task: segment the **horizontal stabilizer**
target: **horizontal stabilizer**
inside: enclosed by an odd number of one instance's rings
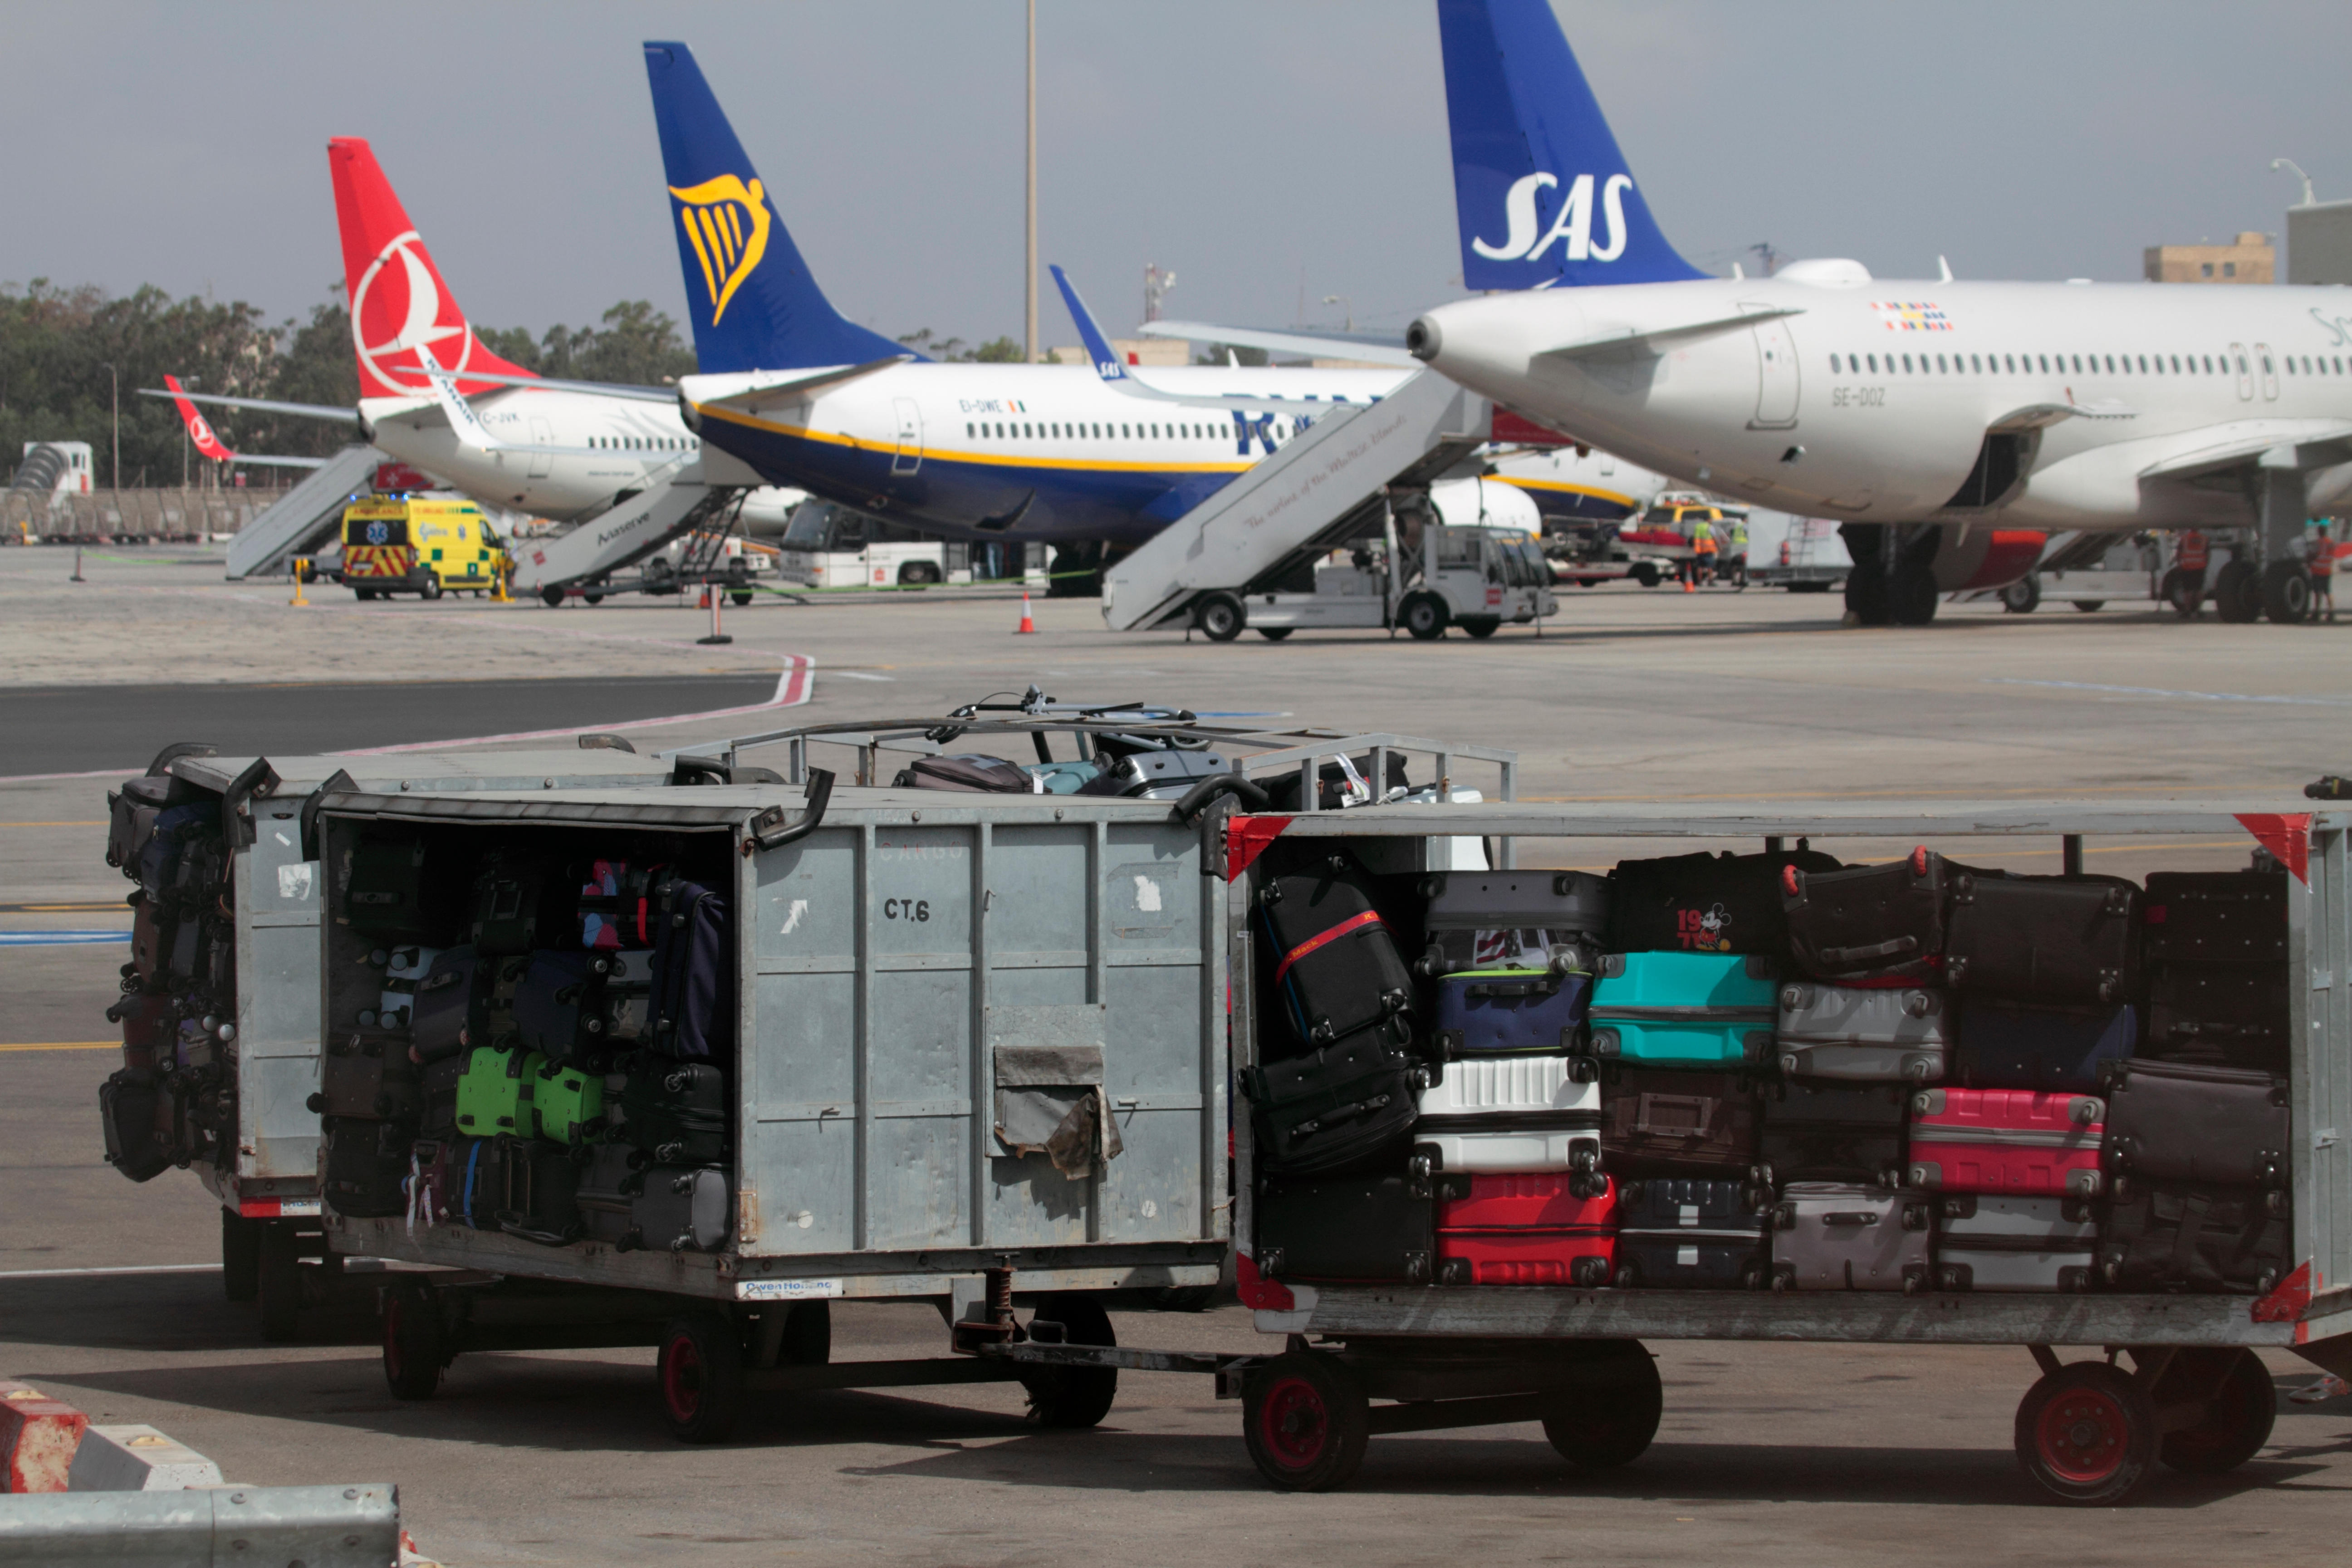
[[[854,365],[827,367],[803,374],[782,376],[772,381],[760,381],[705,397],[697,395],[691,384],[681,384],[687,400],[698,407],[718,407],[751,411],[766,404],[793,401],[919,358],[908,353]],[[687,384],[737,379],[733,377],[688,378]]]
[[[1183,340],[1260,350],[1269,353],[1353,361],[1412,369],[1420,368],[1419,363],[1402,345],[1402,336],[1393,339],[1358,335],[1324,335],[1304,331],[1217,326],[1200,322],[1162,321],[1145,323],[1139,330],[1143,336]]]
[[[1800,307],[1749,310],[1695,322],[1652,327],[1614,325],[1582,342],[1545,349],[1538,357],[1570,359],[1601,355],[1631,348],[1654,353],[1676,343],[1736,331],[1761,321],[1805,313]]]
[[[318,405],[191,392],[175,393],[160,389],[138,389],[140,395],[168,398],[180,397],[194,402],[283,414],[291,416],[356,423],[361,415],[355,406]]]

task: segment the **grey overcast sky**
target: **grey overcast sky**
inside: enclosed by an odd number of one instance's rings
[[[322,144],[337,133],[368,136],[470,317],[489,326],[581,324],[620,298],[645,298],[685,319],[638,42],[675,37],[691,44],[818,278],[845,314],[892,335],[924,326],[972,340],[1021,331],[1022,0],[764,0],[764,4],[476,3],[148,5],[82,0],[0,11],[8,83],[0,99],[0,278],[212,292],[290,316],[324,299],[341,269]],[[1880,276],[1932,277],[1938,252],[1964,277],[2133,279],[2145,245],[2281,228],[2297,187],[2268,161],[2300,161],[2326,199],[2352,196],[2352,8],[2340,0],[1759,4],[1727,0],[1559,0],[1557,7],[1662,226],[1685,256],[1717,269],[1758,240],[1792,256],[1853,256]],[[1115,331],[1138,320],[1146,261],[1175,269],[1171,314],[1261,324],[1340,319],[1322,296],[1347,296],[1359,322],[1388,327],[1460,290],[1437,38],[1431,0],[1040,0],[1041,259],[1064,263]],[[1046,344],[1076,341],[1048,282],[1040,332]]]

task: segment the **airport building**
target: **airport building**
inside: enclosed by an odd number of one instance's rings
[[[2144,278],[2153,282],[2270,284],[2275,281],[2275,251],[2271,236],[2259,232],[2240,232],[2231,244],[2165,245],[2148,247],[2144,253]]]

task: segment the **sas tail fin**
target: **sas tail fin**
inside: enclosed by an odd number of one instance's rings
[[[715,374],[865,363],[889,357],[912,357],[903,346],[842,318],[817,286],[687,46],[677,42],[646,42],[644,47],[700,373]]]
[[[344,261],[346,284],[362,398],[431,396],[433,390],[415,351],[427,344],[467,392],[489,391],[497,384],[466,380],[467,371],[525,378],[532,374],[481,347],[364,139],[334,138],[328,149]]]
[[[188,397],[176,376],[166,374],[164,381],[194,446],[205,458],[217,461],[232,461],[236,456],[225,445]]]
[[[1474,290],[1679,280],[1707,277],[1686,262],[1661,235],[1631,175],[1612,134],[1547,0],[1438,0],[1465,285]]]
[[[1129,379],[1118,354],[1060,266],[1049,264],[1049,271],[1061,293],[1098,377],[1108,383]]]

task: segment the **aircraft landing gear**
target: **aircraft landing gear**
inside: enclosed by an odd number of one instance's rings
[[[2260,590],[2263,613],[2273,623],[2284,625],[2302,624],[2309,619],[2314,595],[2311,574],[2300,561],[2273,561],[2263,570]]]
[[[2234,558],[2222,567],[2214,584],[2213,597],[2218,615],[2222,621],[2232,624],[2248,624],[2257,619],[2263,608],[2261,576],[2252,563]]]

